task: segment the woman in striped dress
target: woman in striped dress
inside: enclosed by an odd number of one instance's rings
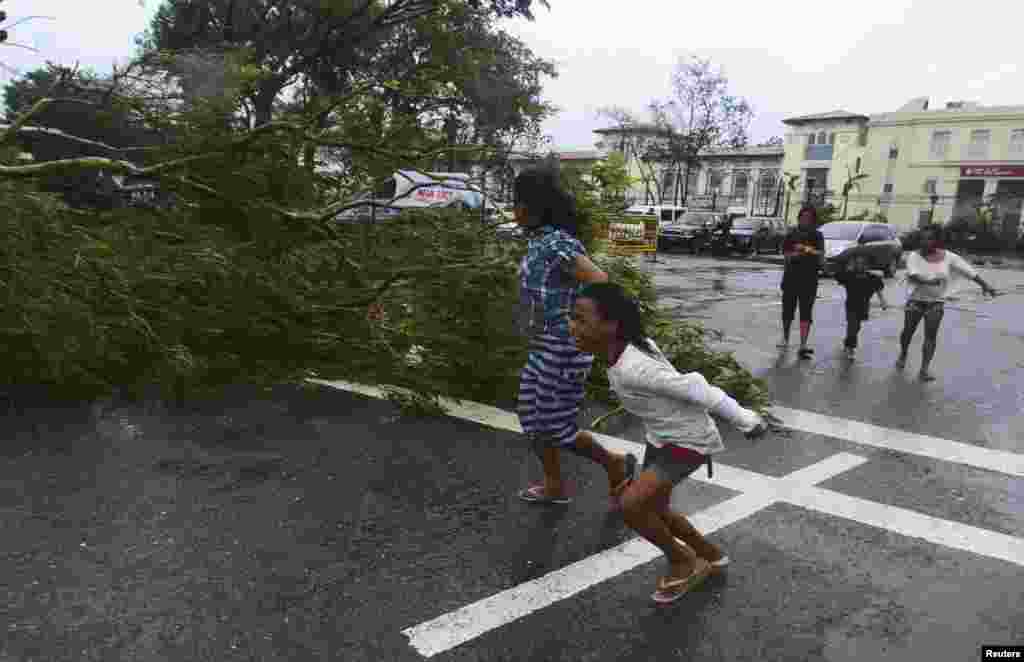
[[[521,374],[517,409],[521,426],[544,470],[544,483],[531,485],[519,493],[521,498],[532,503],[565,504],[571,502],[561,478],[560,450],[564,449],[602,465],[607,470],[613,507],[618,506],[617,495],[622,491],[636,464],[635,456],[610,453],[596,442],[591,434],[578,428],[577,420],[593,358],[577,349],[569,331],[569,317],[579,288],[583,283],[607,281],[607,275],[586,256],[583,245],[576,237],[574,200],[560,187],[557,171],[537,168],[523,171],[514,181],[515,221],[528,232],[529,246],[520,268],[521,327],[530,339],[530,352]]]

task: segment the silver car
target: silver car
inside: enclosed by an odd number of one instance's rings
[[[882,270],[886,278],[892,278],[899,264],[903,251],[902,243],[899,239],[894,228],[886,224],[854,221],[837,221],[824,224],[818,228],[823,234],[825,241],[825,262],[823,268],[826,274],[833,275],[839,270],[840,265],[856,255],[866,256],[868,268]]]

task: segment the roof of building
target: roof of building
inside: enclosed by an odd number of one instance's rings
[[[775,146],[749,146],[739,149],[707,150],[701,153],[701,156],[722,158],[727,157],[777,156],[783,156],[785,151],[783,144]]]
[[[632,124],[608,127],[594,130],[593,133],[604,134],[608,134],[632,132],[657,133],[663,133],[666,128],[650,123],[642,123],[638,122]]]
[[[871,119],[867,116],[839,109],[832,111],[790,118],[783,120],[783,124],[793,125],[826,120],[866,120]]]
[[[599,160],[602,158],[600,152],[596,150],[591,149],[589,150],[577,150],[557,151],[553,153],[560,161]],[[508,160],[519,161],[528,161],[545,158],[545,155],[512,154]]]
[[[819,122],[823,120],[868,120],[868,116],[841,110],[839,111],[830,111],[826,113],[816,113],[812,115],[803,115],[799,117],[792,117],[782,121],[782,124],[788,124],[792,125],[799,124],[805,124],[809,122]]]
[[[960,101],[956,102],[949,102],[943,107],[929,108],[926,103],[917,105],[913,107],[909,104],[896,111],[872,114],[871,123],[898,122],[911,120],[934,119],[939,120],[954,119],[958,116],[969,114],[1015,114],[1024,115],[1024,105],[983,106],[977,103]]]

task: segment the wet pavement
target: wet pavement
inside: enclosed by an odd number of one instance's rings
[[[822,281],[809,362],[777,349],[779,267],[758,262],[661,255],[650,267],[666,307],[724,332],[723,346],[767,380],[779,405],[822,419],[752,443],[722,424],[726,448],[709,479],[702,470],[673,493],[674,506],[692,516],[734,560],[728,571],[666,609],[648,600],[663,566],[608,508],[602,471],[571,456],[562,461],[576,500],[567,507],[544,508],[520,502],[514,493],[539,475],[509,417],[493,411],[434,420],[405,420],[381,399],[330,387],[280,388],[268,394],[242,387],[189,414],[122,406],[97,420],[74,413],[48,417],[40,440],[8,425],[0,473],[0,520],[4,527],[0,660],[422,660],[434,649],[437,660],[978,660],[982,644],[1024,644],[1024,471],[1024,406],[1024,273],[983,272],[1005,296],[987,301],[971,284],[946,311],[930,385],[915,381],[921,338],[915,338],[907,370],[893,369],[903,310],[901,277],[886,281],[890,312],[874,311],[853,364],[840,357],[843,323],[842,292],[833,281]],[[638,424],[626,416],[606,431],[623,445],[643,439]],[[873,439],[847,421],[871,424],[890,431]]]

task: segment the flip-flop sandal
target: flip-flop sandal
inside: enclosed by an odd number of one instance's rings
[[[667,604],[675,601],[694,588],[700,585],[710,574],[712,570],[712,565],[706,561],[698,558],[694,570],[688,577],[681,579],[669,579],[665,577],[659,578],[656,591],[651,597],[653,601],[659,604]]]
[[[713,572],[719,572],[727,567],[730,563],[730,557],[724,555],[719,559],[710,563]]]
[[[532,503],[544,504],[563,505],[571,503],[571,498],[565,496],[561,497],[551,497],[544,493],[544,485],[533,485],[519,492],[519,497],[523,500]]]
[[[625,459],[625,474],[626,478],[619,484],[612,489],[609,498],[609,505],[612,511],[617,511],[622,509],[622,501],[621,497],[626,488],[634,479],[638,461],[634,454],[628,453]]]

